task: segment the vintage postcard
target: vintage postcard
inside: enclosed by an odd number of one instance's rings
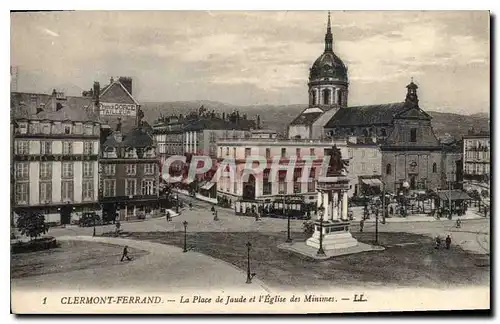
[[[265,313],[294,314],[490,309],[490,184],[490,13],[486,11],[99,11],[11,12],[10,183],[11,312],[17,314],[261,314]]]

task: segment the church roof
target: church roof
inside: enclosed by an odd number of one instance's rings
[[[309,108],[305,110],[290,123],[290,125],[307,125],[305,126],[311,125],[324,113],[322,112],[306,112]]]
[[[355,126],[381,124],[391,124],[395,116],[405,110],[407,109],[404,102],[399,103],[381,104],[376,105],[360,106],[344,108],[340,109],[325,126],[327,128],[331,128],[339,126]]]
[[[341,59],[332,51],[325,51],[321,56],[317,58],[310,70],[310,82],[319,79],[330,78],[341,81],[348,82],[348,77],[347,68]]]

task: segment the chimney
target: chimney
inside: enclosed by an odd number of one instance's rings
[[[119,81],[132,96],[132,78],[130,77],[119,77]]]
[[[51,98],[50,106],[49,110],[52,111],[57,111],[57,108],[56,103],[57,103],[56,99],[56,95],[57,93],[55,89],[53,89],[52,94],[50,100]]]
[[[95,101],[97,105],[99,104],[100,90],[100,83],[96,81],[93,86],[93,93],[92,93],[94,101]]]

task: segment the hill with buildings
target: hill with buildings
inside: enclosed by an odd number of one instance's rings
[[[161,116],[176,115],[182,114],[186,115],[193,111],[196,111],[203,105],[205,109],[209,111],[224,112],[229,113],[234,111],[238,111],[242,114],[247,114],[248,119],[255,119],[257,115],[260,115],[261,123],[262,127],[274,129],[281,133],[285,133],[287,125],[307,106],[302,104],[290,105],[260,105],[238,106],[220,102],[203,100],[201,101],[156,102],[146,102],[142,104],[146,120],[151,124]],[[480,113],[472,115],[464,115],[431,111],[427,111],[433,118],[432,122],[435,132],[438,137],[442,137],[448,134],[458,139],[467,134],[468,130],[472,127],[476,130],[490,130],[490,119],[488,114],[484,113]]]

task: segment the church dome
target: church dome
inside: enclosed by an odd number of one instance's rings
[[[315,61],[310,70],[310,81],[319,80],[326,78],[330,78],[334,80],[339,81],[348,82],[347,68],[340,58],[331,51],[326,51]]]
[[[330,12],[328,15],[327,31],[325,35],[325,49],[322,55],[316,59],[310,70],[310,81],[339,81],[347,83],[348,81],[348,77],[347,68],[340,58],[333,52],[333,36],[331,31]]]

